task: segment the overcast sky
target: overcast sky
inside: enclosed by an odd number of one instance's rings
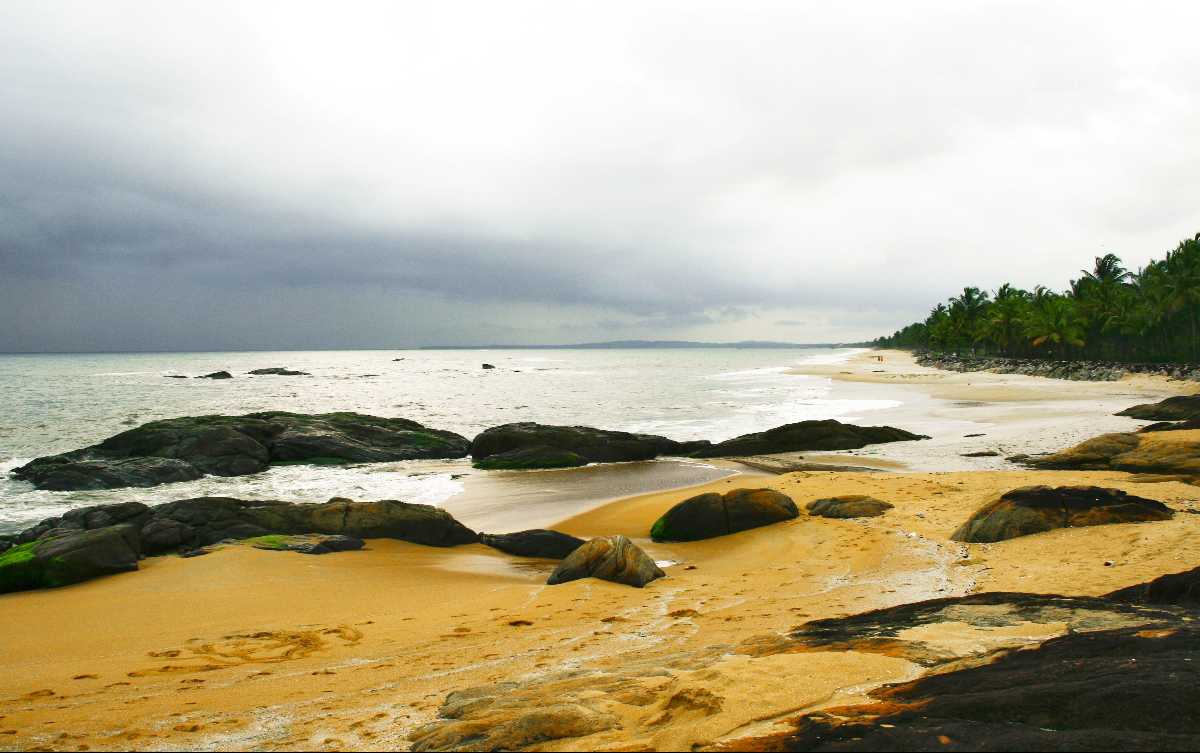
[[[1113,250],[1135,268],[1200,230],[1200,3],[850,3],[448,2],[327,3],[41,1],[0,4],[0,351],[360,347],[499,342],[552,343],[634,338],[848,341],[889,333],[967,284],[1064,285],[1096,256]]]

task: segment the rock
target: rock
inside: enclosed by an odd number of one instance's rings
[[[797,422],[774,428],[764,432],[743,435],[693,452],[692,457],[719,457],[741,455],[755,455],[799,451],[856,449],[871,444],[927,439],[929,437],[886,426],[876,427],[860,427],[830,419]]]
[[[995,457],[1000,455],[999,452],[988,450],[983,451],[977,451],[964,453],[960,456],[964,457]]]
[[[290,536],[270,535],[250,540],[255,548],[276,551],[289,551],[307,554],[319,555],[342,551],[353,551],[362,549],[365,545],[363,539],[357,537],[340,535],[298,535]]]
[[[1167,520],[1174,516],[1172,510],[1160,502],[1131,495],[1116,489],[1083,486],[1065,487],[1031,486],[1009,491],[979,510],[951,536],[952,540],[972,543],[995,542],[1061,528],[1108,524]]]
[[[1162,421],[1143,426],[1138,429],[1138,433],[1143,433],[1165,431],[1193,430],[1200,429],[1200,419],[1189,419],[1187,420],[1174,422],[1168,421]]]
[[[177,375],[171,374],[173,375],[162,375],[166,378],[179,379],[185,379],[189,378],[185,375]]]
[[[1157,605],[1178,605],[1195,609],[1200,607],[1200,567],[1187,571],[1162,576],[1149,582],[1111,592],[1104,597],[1122,603]]]
[[[140,552],[139,540],[136,527],[127,523],[88,530],[66,529],[52,529],[42,538],[13,546],[0,555],[0,593],[69,585],[100,576],[136,570]]]
[[[1181,421],[1193,419],[1200,419],[1200,395],[1171,396],[1159,402],[1136,405],[1114,414],[1143,420],[1166,421]]]
[[[708,443],[681,443],[659,436],[604,430],[581,426],[557,426],[523,422],[489,428],[474,438],[471,444],[470,453],[478,467],[523,468],[548,467],[564,467],[567,462],[580,466],[586,463],[649,460],[661,455],[685,455]],[[486,465],[485,461],[500,455],[506,456]],[[536,465],[540,458],[556,465]]]
[[[15,477],[32,482],[38,488],[60,490],[99,489],[154,485],[198,478],[204,474],[235,476],[259,472],[276,463],[319,463],[378,462],[425,458],[455,458],[467,455],[468,440],[451,432],[430,429],[407,419],[378,417],[346,412],[310,415],[281,412],[267,412],[236,416],[209,416],[176,418],[151,422],[109,438],[94,446],[36,460],[11,472]]]
[[[156,554],[177,550],[193,541],[196,533],[192,527],[184,523],[164,517],[150,519],[140,530],[143,550],[148,554]]]
[[[195,378],[210,379],[230,379],[234,377],[227,371],[217,371],[197,377]]]
[[[589,735],[618,727],[618,720],[614,715],[597,712],[580,703],[553,703],[530,706],[519,705],[507,698],[508,683],[500,683],[495,686],[471,689],[450,694],[439,713],[443,720],[418,729],[409,736],[413,751],[506,751],[526,749],[533,745]],[[464,718],[463,706],[472,710],[483,710],[484,719]]]
[[[568,556],[576,549],[584,544],[583,540],[557,531],[540,529],[534,529],[507,534],[480,534],[479,539],[481,543],[512,555],[526,557],[534,557],[560,560]]]
[[[493,364],[487,363],[483,363],[481,367],[483,369],[487,370],[496,368]]]
[[[874,702],[837,708],[836,713],[812,713],[795,720],[793,732],[752,742],[750,749],[797,751],[871,751],[968,750],[972,751],[1053,750],[1200,750],[1200,657],[1200,628],[1188,623],[1161,630],[1147,630],[1135,627],[1069,634],[1044,642],[1039,647],[1003,653],[989,663],[938,673],[870,692]]]
[[[806,509],[809,514],[822,517],[843,519],[848,518],[873,517],[881,516],[888,510],[893,509],[894,505],[865,495],[847,495],[837,497],[818,499],[807,504]]]
[[[1131,433],[1116,433],[1101,435],[1062,451],[1040,457],[1028,458],[1023,462],[1035,468],[1059,470],[1113,470],[1134,473],[1149,473],[1187,475],[1200,475],[1200,441],[1184,438],[1178,432],[1154,432],[1149,434]]]
[[[119,524],[129,524],[139,528],[152,516],[152,508],[138,502],[128,502],[79,508],[66,512],[61,516],[45,519],[13,537],[14,543],[20,544],[38,540],[53,530],[72,530],[79,531],[103,528]]]
[[[650,582],[666,575],[651,558],[623,535],[594,538],[576,549],[561,562],[546,582],[549,586],[584,578],[592,577],[641,588]]]
[[[730,534],[798,517],[799,512],[793,501],[784,494],[768,489],[734,489],[723,495],[711,492],[692,497],[674,506],[656,521],[651,528],[651,537],[656,541],[692,541]]]
[[[484,459],[475,461],[474,466],[481,469],[492,470],[520,470],[566,468],[586,465],[588,461],[581,456],[568,450],[543,446],[519,449],[488,456]]]
[[[262,368],[249,371],[248,373],[252,375],[269,375],[292,376],[307,376],[312,375],[306,372],[290,370],[284,367],[272,367],[268,368]]]

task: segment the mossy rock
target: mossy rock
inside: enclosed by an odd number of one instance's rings
[[[806,508],[809,515],[829,518],[844,519],[881,516],[888,510],[893,509],[893,505],[866,495],[846,495],[836,497],[817,499],[807,504]]]
[[[91,530],[51,530],[44,538],[12,547],[0,555],[0,593],[69,585],[100,576],[136,570],[140,553],[136,527],[128,525],[118,525]]]
[[[649,533],[654,541],[692,541],[730,534],[799,517],[799,510],[788,496],[770,489],[735,489],[724,494],[708,493],[695,496],[675,505],[654,523]]]
[[[489,470],[521,470],[567,468],[583,466],[587,464],[587,460],[574,452],[543,446],[511,451],[489,456],[475,462],[473,467]]]

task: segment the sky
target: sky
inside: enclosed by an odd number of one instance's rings
[[[0,4],[0,352],[395,347],[432,344],[563,343],[623,339],[763,340],[849,342],[891,333],[966,285],[1064,286],[1097,256],[1114,251],[1134,269],[1200,230],[1200,3],[914,2],[434,2],[42,1]]]

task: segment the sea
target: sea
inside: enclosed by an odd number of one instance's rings
[[[899,404],[890,399],[834,399],[829,378],[788,373],[807,363],[836,364],[862,351],[848,348],[760,349],[647,349],[618,350],[392,350],[0,355],[0,533],[12,532],[75,507],[135,500],[151,505],[200,495],[319,502],[338,496],[362,499],[397,499],[443,506],[468,523],[492,528],[546,523],[606,499],[714,480],[733,471],[712,463],[683,459],[554,472],[493,472],[471,469],[469,459],[332,466],[287,466],[236,478],[213,477],[150,488],[71,492],[39,491],[7,472],[36,457],[86,446],[145,422],[171,417],[281,410],[308,413],[347,411],[408,419],[470,437],[491,426],[520,421],[578,425],[717,441],[799,420],[834,418],[853,422]],[[283,366],[312,376],[252,376],[249,370]],[[230,371],[232,380],[194,378],[218,370]]]

